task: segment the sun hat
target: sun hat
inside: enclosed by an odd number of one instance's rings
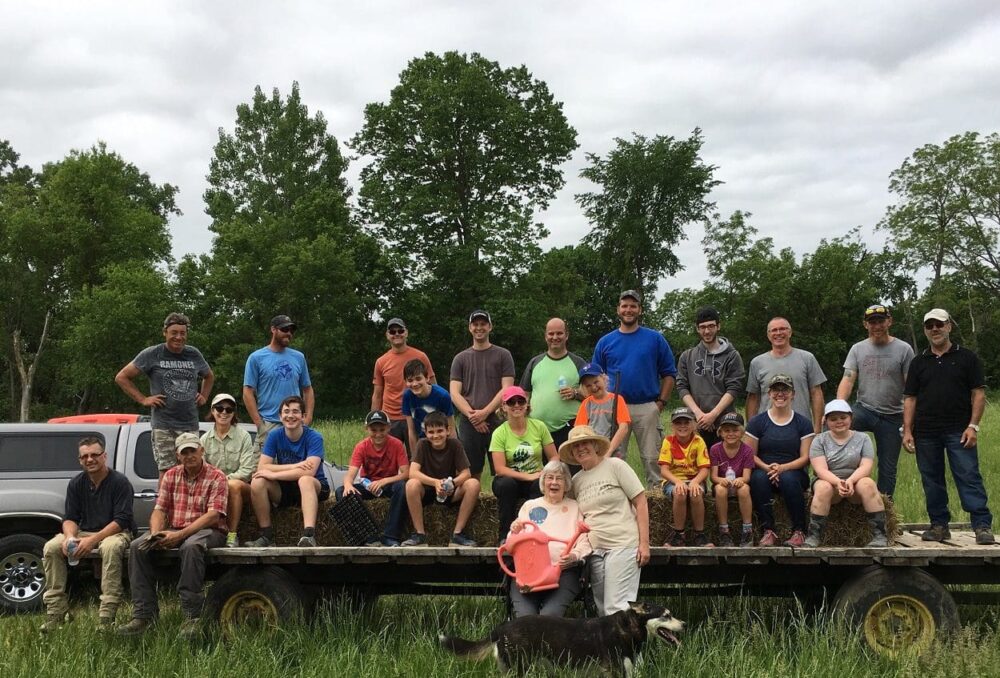
[[[576,445],[582,442],[590,441],[596,443],[598,456],[604,456],[608,453],[610,446],[610,440],[606,437],[598,434],[589,426],[583,425],[573,427],[569,432],[567,440],[559,446],[559,459],[568,464],[577,464],[573,454],[573,450]]]

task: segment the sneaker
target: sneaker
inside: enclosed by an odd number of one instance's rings
[[[406,540],[401,543],[401,546],[408,547],[427,546],[427,539],[426,534],[415,532]]]
[[[449,545],[453,546],[472,547],[476,547],[478,543],[466,535],[464,532],[456,532],[452,534]]]
[[[777,545],[778,538],[776,534],[773,530],[765,530],[759,542],[759,546],[769,547]]]
[[[297,544],[298,547],[308,547],[312,548],[317,547],[317,543],[315,538],[313,536],[303,535],[300,539]]]
[[[805,534],[800,530],[795,530],[792,534],[789,539],[784,542],[784,545],[790,547],[802,547],[805,542]]]
[[[985,526],[975,528],[976,543],[979,545],[991,545],[995,544],[995,538],[990,528]]]
[[[732,547],[734,543],[729,529],[721,530],[720,528],[719,541],[719,547]]]
[[[201,618],[195,617],[193,618],[186,618],[182,623],[178,632],[178,637],[182,639],[189,640],[193,639],[199,636],[201,632]]]
[[[63,614],[46,614],[46,621],[41,625],[39,629],[41,633],[46,634],[56,631],[65,623],[71,620],[70,614],[68,612]]]
[[[753,532],[751,528],[747,530],[742,530],[741,533],[739,545],[741,547],[753,547]]]
[[[704,547],[712,545],[703,531],[696,531],[693,538],[692,543],[693,547]]]
[[[133,618],[125,625],[118,627],[117,634],[121,636],[136,636],[141,635],[154,625],[155,620],[150,618]]]
[[[664,545],[666,547],[684,547],[686,544],[683,530],[679,530],[673,529],[671,536]]]
[[[380,548],[383,544],[381,540],[377,539],[365,543],[364,546],[370,548]]]
[[[390,547],[399,547],[401,542],[397,539],[389,537],[383,537],[379,543],[381,546]]]
[[[951,534],[949,529],[946,525],[932,524],[930,528],[922,533],[921,538],[924,541],[929,541],[940,542],[951,539]]]
[[[265,536],[262,535],[255,540],[249,541],[244,542],[244,546],[254,548],[259,548],[270,547],[275,543],[272,540]]]
[[[235,532],[228,532],[226,540],[226,547],[239,547],[238,534]]]

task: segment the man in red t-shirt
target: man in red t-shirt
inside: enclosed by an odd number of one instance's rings
[[[342,486],[336,489],[336,498],[339,502],[344,496],[357,493],[365,500],[387,496],[390,500],[390,507],[381,541],[367,545],[399,546],[400,542],[405,501],[405,485],[408,475],[409,463],[403,443],[389,434],[390,419],[384,411],[374,410],[366,415],[365,424],[368,436],[355,446]]]
[[[377,359],[374,367],[371,411],[380,410],[386,413],[390,420],[389,434],[408,446],[406,420],[401,407],[406,384],[403,374],[405,364],[411,360],[418,359],[426,366],[428,382],[436,383],[434,374],[430,361],[425,353],[407,344],[408,332],[405,322],[400,318],[391,318],[387,324],[386,336],[391,348]]]

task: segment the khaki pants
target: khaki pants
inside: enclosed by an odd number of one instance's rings
[[[659,486],[661,478],[658,460],[663,439],[663,429],[659,410],[655,402],[637,404],[628,404],[628,410],[632,421],[630,434],[635,436],[646,477],[646,486],[652,489]],[[628,446],[627,438],[624,444],[626,451]]]
[[[131,541],[131,535],[126,532],[120,532],[102,540],[96,549],[101,555],[101,588],[99,616],[113,618],[122,600],[123,592],[123,565],[125,553]],[[69,608],[66,587],[68,575],[67,561],[61,550],[65,539],[64,534],[58,534],[46,543],[43,550],[43,564],[46,581],[46,590],[42,597],[49,615],[65,615]],[[86,537],[95,533],[80,531],[79,537]]]

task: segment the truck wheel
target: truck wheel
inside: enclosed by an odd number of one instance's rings
[[[45,577],[43,567],[43,548],[46,542],[43,538],[34,535],[22,534],[14,534],[0,539],[0,607],[7,612],[22,613],[39,611],[42,606],[42,596],[45,586]]]
[[[279,567],[271,566],[255,568],[233,568],[217,580],[210,591],[206,605],[206,612],[209,618],[217,620],[225,634],[230,635],[239,625],[248,624],[276,627],[286,623],[305,620],[311,614],[312,608],[311,600],[297,580],[287,571]]]
[[[852,624],[859,627],[868,645],[878,653],[891,657],[907,653],[919,654],[928,648],[938,632],[946,633],[956,630],[960,625],[958,610],[953,598],[938,580],[924,571],[916,568],[891,568],[877,567],[865,572],[842,586],[833,600],[833,611],[842,615]]]

